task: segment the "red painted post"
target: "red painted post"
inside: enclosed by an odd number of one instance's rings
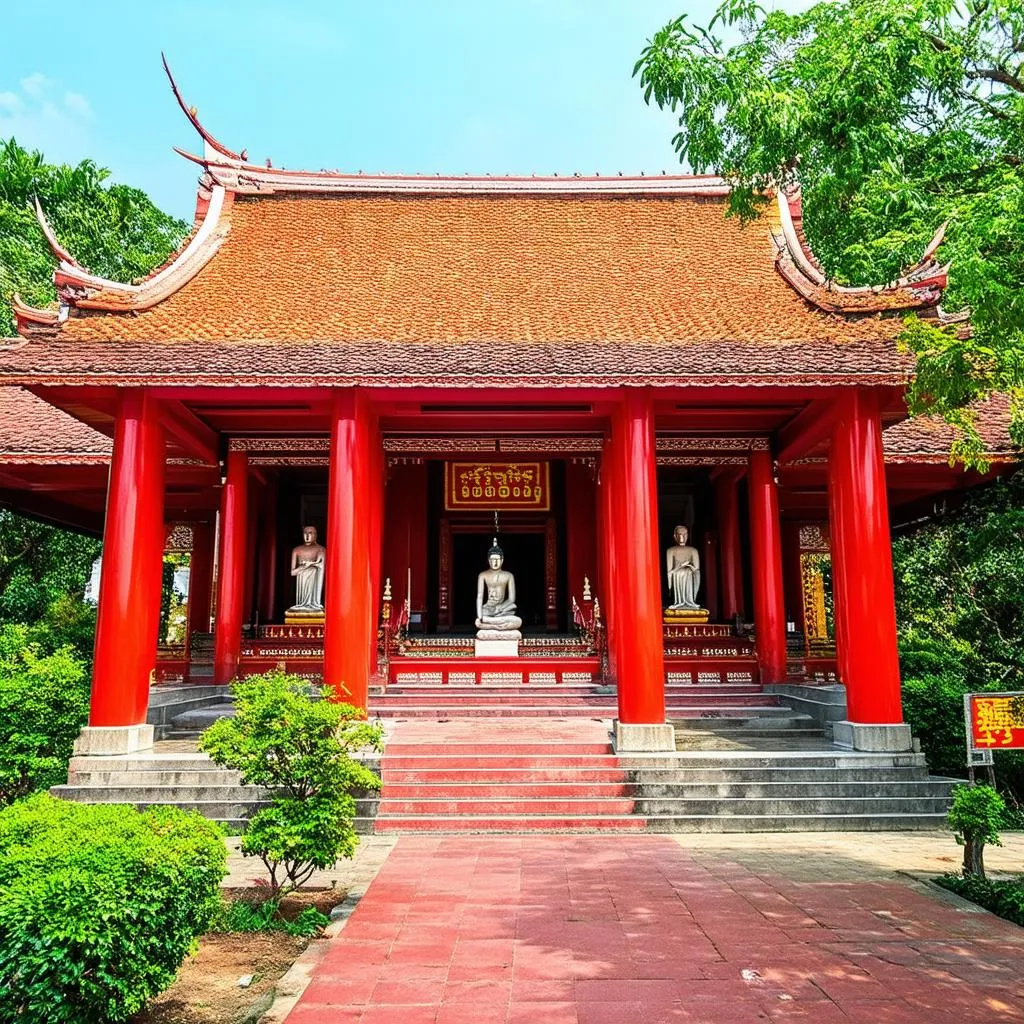
[[[380,620],[383,586],[382,575],[384,544],[384,523],[386,488],[386,467],[380,435],[374,419],[371,415],[368,443],[368,460],[369,470],[368,493],[369,504],[368,541],[371,586],[370,599],[373,627],[370,634],[369,671],[371,677],[378,673],[378,653],[377,626]]]
[[[715,484],[720,544],[721,590],[722,617],[726,620],[732,620],[744,611],[742,565],[737,482],[732,476],[722,476],[717,479]]]
[[[772,456],[768,450],[756,450],[751,453],[748,483],[750,511],[752,567],[756,645],[761,683],[785,682],[787,665],[786,644],[786,627],[778,496]]]
[[[611,533],[614,547],[614,640],[617,651],[618,707],[620,723],[627,724],[665,724],[665,682],[659,552],[657,542],[657,492],[653,401],[648,391],[626,388],[622,403],[613,416],[613,464],[617,467],[613,477],[618,494],[613,493]]]
[[[243,624],[247,570],[248,504],[248,457],[244,451],[230,451],[227,457],[225,482],[222,488],[220,520],[220,559],[217,586],[217,612],[214,630],[214,683],[226,684],[237,676],[241,650],[241,633]]]
[[[843,623],[848,720],[864,724],[900,724],[902,717],[891,549],[880,414],[877,397],[865,390],[853,390],[841,398],[833,435],[830,461],[830,484],[834,492],[833,563],[839,563],[845,608]]]
[[[150,674],[156,663],[164,540],[164,499],[165,443],[153,400],[145,391],[132,389],[122,394],[116,421],[108,491],[89,724],[100,728],[144,724],[148,703]]]
[[[213,576],[213,531],[211,523],[197,522],[192,525],[193,540],[189,566],[189,585],[187,614],[188,648],[191,653],[191,638],[194,633],[207,633],[210,629],[210,610]]]
[[[617,678],[618,650],[617,609],[616,596],[618,592],[619,578],[616,557],[616,548],[613,526],[619,511],[614,500],[616,491],[615,470],[617,462],[615,454],[616,438],[611,434],[605,438],[601,460],[599,490],[599,522],[601,559],[598,598],[601,607],[607,643],[608,669],[611,678],[604,682],[615,682]]]
[[[331,440],[325,575],[324,683],[335,690],[339,698],[365,710],[367,705],[370,670],[369,654],[376,627],[370,554],[372,505],[371,488],[371,446],[372,418],[364,397],[356,389],[345,389],[336,393],[331,414]]]

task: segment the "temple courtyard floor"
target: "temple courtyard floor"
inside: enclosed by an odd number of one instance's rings
[[[926,878],[958,868],[959,850],[948,833],[913,833],[558,836],[432,836],[366,837],[356,857],[313,881],[351,889],[338,919],[280,982],[277,1001],[263,1020],[293,1024],[520,1024],[559,1024],[792,1021],[880,1024],[1024,1021],[1024,931],[928,884]],[[1024,870],[1024,835],[1016,834],[985,853],[990,874]],[[249,879],[253,865],[234,854],[228,885]]]

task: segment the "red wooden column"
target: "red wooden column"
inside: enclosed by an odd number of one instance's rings
[[[331,413],[331,440],[325,575],[324,681],[341,699],[366,710],[371,666],[369,657],[376,627],[371,544],[377,549],[371,523],[380,500],[374,496],[373,415],[364,396],[354,388],[337,392]]]
[[[371,677],[378,673],[378,649],[377,626],[380,620],[383,585],[384,525],[386,502],[387,469],[380,436],[375,417],[371,417],[370,425],[369,454],[370,477],[368,482],[369,492],[368,550],[370,559],[371,605],[373,612],[373,628],[370,635],[369,672]]]
[[[220,556],[217,586],[217,612],[214,630],[214,683],[227,684],[236,676],[240,659],[242,629],[246,597],[245,590],[247,575],[247,543],[249,528],[248,503],[248,457],[245,451],[230,451],[227,457],[225,482],[222,488],[220,516]]]
[[[612,636],[615,645],[619,717],[615,727],[617,750],[674,749],[673,728],[665,723],[665,673],[663,649],[660,562],[657,539],[657,495],[654,408],[649,390],[627,388],[613,418],[611,522],[613,610],[615,618]]]
[[[77,748],[78,753],[122,753],[152,744],[152,728],[144,726],[148,703],[150,674],[156,663],[164,537],[165,444],[154,401],[145,391],[133,389],[122,393],[116,421],[107,501],[89,726],[103,732],[84,733]]]
[[[891,547],[878,398],[866,390],[852,390],[840,399],[829,463],[833,513],[832,536],[833,564],[842,584],[836,603],[845,606],[840,635],[845,649],[840,661],[845,676],[849,722],[867,725],[898,725],[902,720]]]
[[[615,545],[613,541],[612,526],[617,514],[613,499],[616,488],[614,478],[616,460],[614,456],[615,439],[610,433],[604,442],[599,474],[598,495],[598,525],[600,557],[597,597],[602,610],[610,678],[604,682],[615,682],[617,678],[616,618],[616,597],[618,582]]]
[[[784,683],[786,676],[786,625],[778,496],[771,453],[766,450],[756,450],[751,453],[748,483],[750,514],[752,566],[756,644],[761,683]]]
[[[212,592],[214,551],[214,541],[212,523],[198,522],[192,525],[193,544],[190,559],[188,607],[188,629],[190,637],[192,633],[207,633],[210,628],[210,608]]]
[[[720,545],[721,612],[724,619],[731,620],[744,612],[742,564],[740,540],[739,509],[737,481],[733,474],[719,476],[715,482],[716,504]]]

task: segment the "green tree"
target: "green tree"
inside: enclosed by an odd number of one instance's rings
[[[248,820],[241,844],[242,855],[259,857],[269,874],[271,900],[276,903],[282,895],[303,885],[317,868],[329,868],[340,856],[353,857],[359,840],[353,824],[357,809],[353,794],[380,788],[379,776],[353,755],[364,748],[379,751],[383,739],[381,727],[366,722],[360,709],[336,701],[330,687],[314,693],[304,679],[275,671],[233,683],[235,715],[219,719],[202,733],[198,746],[217,764],[240,771],[243,783],[269,788],[271,803]]]
[[[27,303],[44,307],[56,298],[52,280],[55,261],[30,205],[38,198],[61,243],[85,266],[98,275],[127,282],[145,275],[158,265],[179,245],[189,225],[158,210],[141,190],[118,184],[106,184],[110,172],[85,159],[76,166],[47,164],[40,152],[23,149],[13,138],[0,143],[0,336],[14,332],[10,298],[17,291]]]
[[[679,132],[672,141],[680,158],[697,171],[715,170],[733,183],[730,212],[748,220],[757,214],[774,188],[799,182],[805,200],[803,225],[811,245],[830,278],[849,285],[894,281],[902,267],[915,263],[939,225],[950,222],[940,258],[952,262],[945,308],[971,310],[971,332],[943,329],[934,322],[910,317],[902,337],[918,356],[918,372],[910,397],[912,410],[939,412],[965,430],[955,452],[976,461],[982,448],[966,404],[995,391],[1009,392],[1013,400],[1015,436],[1024,434],[1024,6],[1016,0],[825,0],[798,14],[766,10],[753,0],[725,0],[705,29],[691,25],[685,14],[655,33],[635,67],[647,100],[679,113]]]
[[[56,643],[43,645],[51,649],[69,641],[81,649],[81,634],[91,634],[91,624],[82,620],[91,618],[91,612],[68,605],[66,598],[71,597],[80,604],[92,566],[101,549],[100,540],[39,522],[0,508],[0,622],[33,623],[49,621],[56,635]],[[74,636],[60,636],[66,626]]]

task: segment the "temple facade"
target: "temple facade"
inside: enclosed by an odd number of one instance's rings
[[[178,252],[145,280],[127,284],[97,278],[75,260],[38,213],[56,258],[57,309],[16,308],[19,337],[0,344],[0,501],[15,510],[104,536],[91,715],[81,751],[128,752],[152,742],[144,722],[153,680],[222,682],[279,665],[323,683],[372,713],[375,689],[411,679],[450,683],[591,681],[616,685],[619,750],[671,749],[665,684],[840,680],[846,687],[848,720],[835,738],[859,749],[910,747],[901,709],[889,530],[984,477],[949,468],[946,427],[907,419],[904,394],[913,363],[895,344],[907,312],[940,318],[945,271],[935,260],[940,234],[899,282],[883,288],[839,288],[828,283],[803,238],[799,195],[774,196],[761,219],[745,226],[726,216],[728,186],[716,177],[387,177],[258,167],[217,141],[182,103],[200,138],[195,228]],[[518,645],[511,655],[476,647],[478,584],[495,539],[514,582]],[[188,551],[191,581],[182,643],[168,647],[158,634],[164,552]],[[980,413],[996,468],[1009,457],[1005,408],[994,402]]]

